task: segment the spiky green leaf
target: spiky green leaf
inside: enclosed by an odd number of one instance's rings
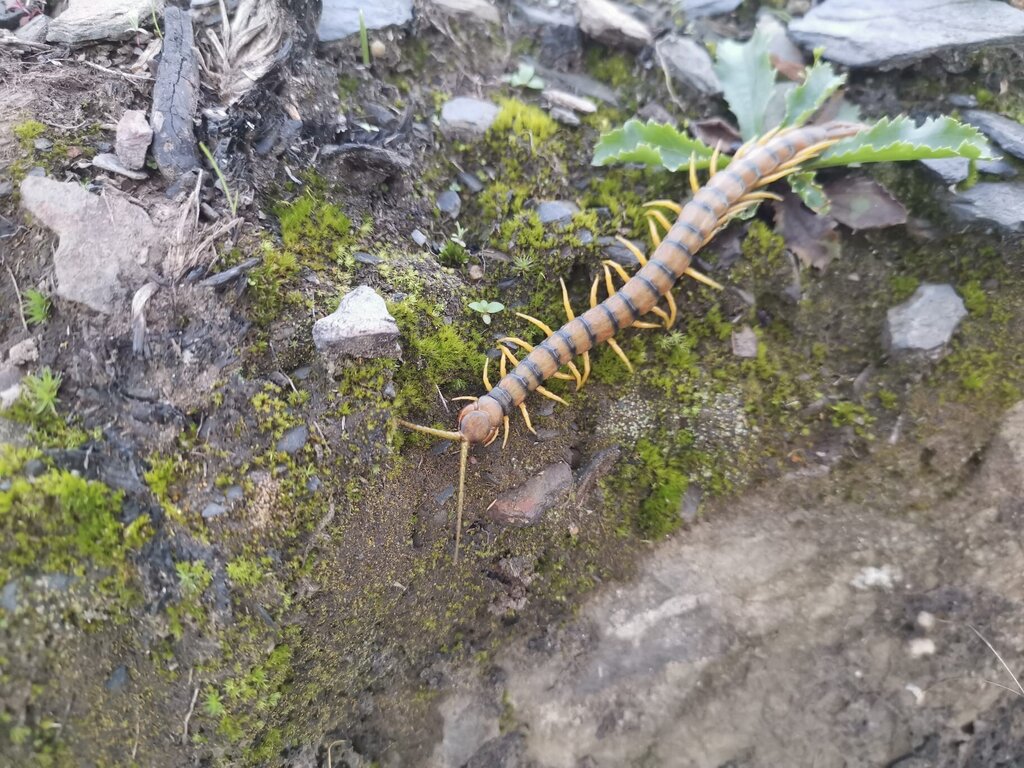
[[[817,182],[813,170],[788,175],[787,180],[793,192],[797,194],[805,205],[819,215],[824,215],[829,212],[831,204],[823,189]]]
[[[615,163],[640,163],[653,167],[661,167],[673,172],[688,166],[691,156],[695,156],[697,169],[702,169],[708,166],[713,149],[696,139],[690,137],[673,126],[650,121],[645,123],[632,118],[621,127],[602,135],[596,146],[592,163],[599,166]]]
[[[737,120],[740,133],[745,140],[763,133],[765,112],[772,93],[776,73],[770,62],[768,37],[758,29],[746,43],[725,40],[717,46],[717,59],[714,68],[722,87],[724,97]]]
[[[846,82],[846,76],[836,74],[829,63],[818,60],[806,71],[804,82],[788,93],[787,98],[786,113],[782,123],[782,127],[802,125],[814,115],[832,94]]]
[[[919,127],[907,115],[893,119],[883,118],[870,128],[839,142],[805,167],[810,169],[867,163],[904,161],[957,157],[973,159],[992,159],[991,150],[983,135],[974,127],[960,122],[948,116],[927,119]]]

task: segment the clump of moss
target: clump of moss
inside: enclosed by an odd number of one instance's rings
[[[528,138],[538,142],[545,142],[554,136],[558,131],[558,125],[552,118],[539,108],[514,99],[503,98],[499,100],[501,108],[490,129],[491,135],[497,135],[509,133],[520,138]]]
[[[616,487],[650,490],[637,509],[633,521],[636,531],[646,538],[656,539],[664,537],[678,528],[682,521],[679,510],[681,500],[689,485],[688,477],[677,454],[648,439],[641,439],[636,446],[634,460],[626,465],[620,475]],[[692,443],[692,438],[687,437],[679,443]]]
[[[34,120],[27,120],[18,124],[13,127],[13,132],[23,149],[30,150],[34,141],[46,132],[46,126],[41,122]]]
[[[17,449],[8,445],[0,445],[0,478],[7,479],[0,489],[0,581],[5,582],[20,572],[30,568],[46,572],[84,574],[89,566],[123,568],[131,551],[139,548],[150,536],[149,520],[144,514],[125,526],[119,520],[124,493],[112,490],[102,483],[85,479],[72,472],[51,466],[34,476],[26,476],[23,471],[29,462],[46,465],[43,453],[33,449]]]
[[[273,209],[280,221],[284,250],[299,257],[341,259],[345,249],[351,245],[352,222],[336,205],[307,193],[290,202],[280,202]]]

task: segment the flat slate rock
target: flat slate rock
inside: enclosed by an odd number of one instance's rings
[[[581,30],[590,37],[609,46],[636,49],[642,48],[653,41],[653,33],[648,25],[631,15],[624,6],[605,0],[577,0],[576,10]]]
[[[715,95],[721,92],[721,85],[714,71],[711,56],[705,47],[692,38],[671,34],[659,40],[656,45],[656,53],[674,81],[698,95]]]
[[[998,114],[981,110],[968,110],[963,113],[964,120],[976,127],[1003,149],[1016,157],[1024,159],[1024,125]]]
[[[324,0],[317,36],[322,43],[344,39],[359,32],[359,11],[363,10],[366,27],[370,29],[381,29],[386,27],[403,25],[412,20],[413,0],[379,0],[373,3],[366,3],[359,0]]]
[[[958,49],[975,49],[1024,41],[1024,12],[997,0],[826,0],[789,25],[789,31],[794,40],[808,50],[823,46],[825,58],[853,67],[894,67],[920,60],[935,53]]]
[[[944,284],[922,284],[907,301],[888,310],[884,338],[885,347],[892,353],[924,353],[932,357],[949,342],[956,328],[967,313],[964,303],[951,286]]]
[[[491,102],[470,97],[456,97],[443,105],[440,118],[440,130],[445,137],[451,140],[456,139],[469,140],[482,138],[496,118],[500,110],[498,106]]]
[[[505,525],[521,527],[534,525],[539,523],[544,513],[565,500],[573,487],[573,476],[569,465],[564,462],[558,462],[547,467],[524,484],[503,494],[486,510],[485,515],[492,521]]]
[[[1007,232],[1024,232],[1024,182],[982,182],[957,195],[950,204],[950,210],[954,218],[962,222],[993,228]]]

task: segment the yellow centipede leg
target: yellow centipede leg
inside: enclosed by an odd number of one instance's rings
[[[699,191],[700,186],[697,174],[696,163],[696,155],[694,151],[691,155],[689,165],[689,181],[692,193],[695,195]]]
[[[658,200],[650,201],[643,204],[644,207],[652,208],[657,207],[666,208],[670,210],[677,216],[681,213],[682,207],[678,202],[666,199],[660,199]]]
[[[637,247],[634,243],[618,234],[615,239],[631,252],[638,261],[641,266],[645,266],[647,262],[647,258],[643,251]]]
[[[671,292],[664,294],[669,307],[669,317],[665,324],[666,330],[670,329],[675,323],[677,316],[677,308],[675,300]]]
[[[600,275],[595,277],[590,290],[589,298],[591,309],[598,305],[597,297],[600,280]]]
[[[528,430],[535,435],[537,434],[533,426],[527,408],[522,402],[519,406],[520,411],[523,417],[525,423]]]
[[[633,373],[634,369],[632,364],[619,345],[614,339],[609,338],[607,341],[608,345],[612,348],[625,365],[630,372]]]
[[[535,391],[540,394],[561,404],[568,406],[568,402],[564,400],[564,399],[541,386],[538,386]]]
[[[717,290],[723,290],[723,286],[716,281],[704,274],[692,269],[687,269],[684,274],[699,282]]]
[[[628,282],[630,276],[625,271],[623,267],[616,262],[609,260],[602,262],[606,267],[613,269],[624,282]],[[642,329],[659,329],[662,327],[660,324],[637,320],[631,326]],[[650,311],[666,322],[668,317],[659,307],[653,307]]]
[[[510,431],[510,420],[507,415],[503,417],[503,429],[504,435],[502,445],[502,449],[506,448],[508,442]]]
[[[709,164],[709,172],[710,176],[714,176],[717,172],[718,168],[718,162],[721,151],[722,141],[719,139],[716,144],[711,156]]]
[[[648,216],[647,219],[648,227],[652,243],[656,249],[661,243],[661,236],[657,228],[657,226],[653,218]]]
[[[652,209],[645,212],[645,214],[649,219],[654,217],[667,233],[671,228],[671,224],[662,212],[656,209]]]
[[[492,388],[488,375],[489,359],[485,357],[485,362],[484,364],[482,377],[484,386],[487,391],[490,391]]]

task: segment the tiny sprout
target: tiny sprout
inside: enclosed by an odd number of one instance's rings
[[[484,322],[489,325],[491,321],[491,315],[495,314],[504,310],[505,308],[503,304],[499,302],[476,301],[469,304],[469,308],[481,314]]]
[[[58,394],[62,381],[62,375],[53,373],[50,368],[46,366],[38,376],[28,376],[23,380],[24,394],[33,413],[40,416],[48,413],[56,417],[56,405],[59,401]]]
[[[532,65],[521,63],[515,73],[510,75],[506,75],[503,79],[514,87],[524,87],[539,90],[544,88],[545,84],[543,79],[536,75],[536,70]]]

